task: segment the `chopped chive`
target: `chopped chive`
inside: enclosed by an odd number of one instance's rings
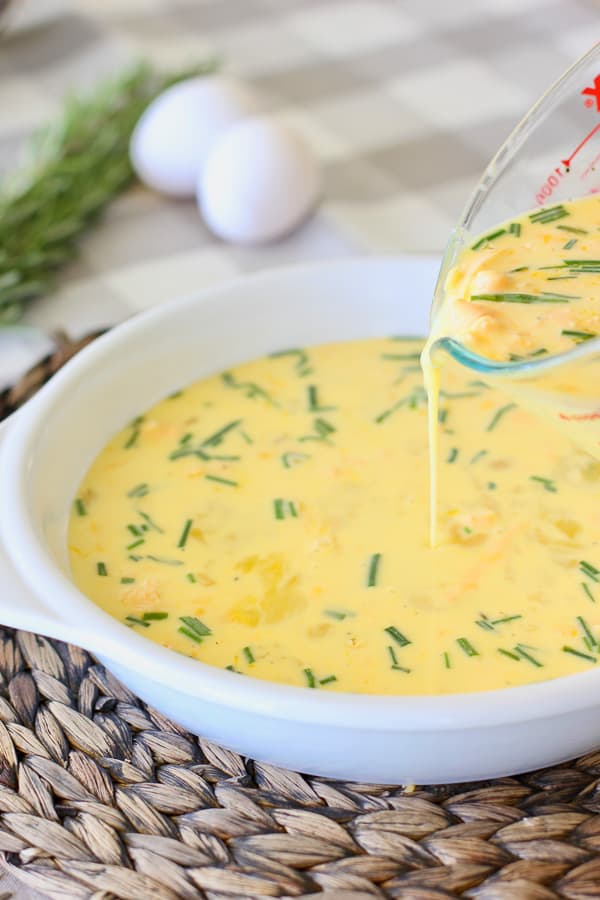
[[[196,617],[190,616],[183,616],[178,619],[184,624],[178,629],[189,637],[193,637],[196,642],[201,643],[204,637],[212,635],[212,630]]]
[[[311,434],[299,437],[299,442],[310,441],[322,441],[327,442],[328,436],[336,431],[335,427],[325,420],[321,418],[316,418],[314,421],[315,434]]]
[[[131,498],[139,498],[143,497],[147,495],[149,491],[149,485],[146,483],[142,483],[137,485],[128,492],[127,496]]]
[[[296,452],[291,451],[286,453],[281,456],[282,463],[285,468],[290,468],[306,459],[310,458],[309,454],[302,453]]]
[[[520,266],[507,271],[509,274],[516,273],[529,270],[529,266],[523,265],[525,266]]]
[[[158,621],[163,620],[168,618],[169,614],[168,612],[160,612],[147,612],[143,613],[143,621]]]
[[[255,383],[251,382],[243,382],[237,381],[231,372],[226,372],[221,375],[222,382],[230,388],[242,391],[245,397],[249,399],[254,399],[259,397],[265,400],[272,405],[278,405],[273,399],[268,392]]]
[[[588,234],[589,232],[583,229],[570,226],[562,225],[557,225],[557,229],[565,231],[570,233],[584,235]]]
[[[513,621],[518,620],[522,618],[522,614],[515,614],[517,615],[508,616],[494,620],[492,620],[492,625],[504,624]]]
[[[536,667],[543,667],[543,664],[541,663],[529,654],[525,648],[524,650],[523,645],[519,644],[518,643],[514,649],[517,654],[522,658],[526,660],[532,664]]]
[[[248,664],[254,664],[256,661],[251,649],[249,646],[245,646],[242,651],[245,657]]]
[[[557,488],[555,482],[551,479],[546,478],[539,476],[529,476],[529,480],[542,484],[545,490],[552,493],[557,493]]]
[[[142,537],[129,544],[126,548],[128,550],[132,550],[145,543],[145,539],[146,538]]]
[[[384,631],[389,634],[392,639],[401,647],[407,646],[412,643],[408,638],[398,630],[395,626],[391,625],[384,628]]]
[[[474,464],[475,463],[484,456],[487,455],[488,451],[486,449],[482,449],[473,455],[473,456],[470,460],[470,464]],[[486,430],[490,430],[490,429],[489,425]]]
[[[188,572],[186,575],[186,579],[191,583],[196,583],[197,581],[196,577],[195,576],[192,572]]]
[[[97,574],[100,576],[107,576],[108,572],[107,573],[107,568],[104,562],[101,561],[97,563]]]
[[[515,403],[508,403],[497,410],[487,426],[485,431],[489,432],[493,430],[498,425],[500,421],[506,414],[517,406]]]
[[[520,237],[521,233],[521,224],[518,222],[514,222],[509,225],[508,231],[516,237]]]
[[[128,559],[132,560],[130,561],[138,562],[143,559],[143,557],[138,555],[130,554],[129,553]]]
[[[185,547],[193,521],[192,519],[187,519],[176,547],[182,549]]]
[[[144,416],[138,416],[132,421],[130,427],[133,429],[128,439],[124,445],[124,449],[129,449],[136,445],[140,432],[140,426],[144,420]]]
[[[287,517],[297,518],[298,516],[297,510],[294,502],[280,498],[273,499],[274,514],[275,518],[279,520],[285,519]]]
[[[539,294],[513,293],[496,293],[476,294],[470,295],[470,301],[503,302],[509,303],[530,304],[555,303],[566,303],[573,299],[582,299],[577,296],[558,294],[548,292]]]
[[[77,498],[74,502],[75,510],[79,516],[86,516],[87,512],[84,502],[81,498]]]
[[[123,584],[130,584],[135,582],[135,578],[125,576],[120,579],[120,583]]]
[[[443,655],[444,661],[444,665],[446,669],[450,669],[451,668],[450,657],[448,652],[444,652]]]
[[[545,207],[534,213],[529,215],[529,220],[535,224],[548,224],[552,222],[565,217],[569,215],[569,214],[562,204],[558,204],[552,207]]]
[[[492,622],[483,614],[481,614],[481,618],[475,622],[478,626],[485,630],[494,631],[494,626]]]
[[[179,560],[162,557],[150,554],[147,554],[146,558],[158,563],[166,565],[177,566],[183,565],[183,561]]]
[[[301,349],[291,349],[276,352],[268,355],[271,358],[279,358],[287,356],[296,356],[297,358],[295,364],[296,373],[300,377],[304,377],[312,373],[309,357],[305,350]]]
[[[397,658],[395,651],[393,647],[388,645],[387,649],[391,662],[391,668],[394,670],[401,671],[407,674],[409,674],[411,670],[400,665]]]
[[[138,625],[146,628],[150,627],[148,622],[144,621],[145,620],[139,618],[132,615],[127,615],[125,621],[132,625]]]
[[[163,529],[156,524],[150,516],[150,515],[144,512],[140,511],[139,514],[145,521],[149,527],[153,530],[157,531],[159,533],[164,533]]]
[[[192,440],[193,436],[192,432],[187,432],[180,438],[179,442],[179,446],[184,446],[190,442]]]
[[[238,672],[232,664],[230,664],[226,666],[225,665],[225,669],[229,671],[233,672],[237,674],[243,674],[239,672]]]
[[[183,390],[176,390],[167,397],[168,400],[172,400],[178,398],[184,394]]]
[[[573,275],[566,275],[562,276],[548,276],[546,280],[548,281],[563,280],[575,280],[577,276]]]
[[[501,654],[515,661],[521,661],[521,657],[510,651],[503,648],[497,648],[497,651]]]
[[[492,481],[488,481],[490,482],[487,482],[487,488],[490,490],[495,490],[497,487],[497,483]]]
[[[182,634],[199,644],[203,643],[202,642],[202,637],[197,634],[191,629],[184,626],[179,626],[177,630]]]
[[[352,612],[341,611],[339,610],[327,609],[322,611],[324,615],[335,620],[341,621],[348,617],[356,615]]]
[[[600,570],[599,570],[591,564],[585,561],[579,561],[579,568],[582,573],[596,582],[600,582]]]
[[[229,486],[235,486],[235,487],[239,486],[238,482],[209,474],[205,474],[205,479],[212,481]]]
[[[375,423],[380,424],[383,422],[399,409],[403,407],[413,410],[427,403],[427,395],[425,389],[419,385],[413,389],[411,393],[403,397],[375,418]]]
[[[221,444],[225,436],[231,431],[239,426],[242,421],[240,418],[229,423],[203,441],[201,446],[217,446]]]
[[[138,537],[142,535],[142,529],[137,526],[132,524],[128,524],[127,527],[127,531],[128,529],[133,536]]]
[[[438,412],[438,423],[441,424],[445,424],[449,412],[447,408],[440,408]]]
[[[385,360],[398,361],[419,361],[420,357],[420,353],[419,352],[415,353],[383,353],[380,358]]]
[[[304,668],[303,670],[307,683],[308,688],[316,688],[316,680],[312,669],[308,668]]]
[[[561,331],[562,335],[573,338],[577,342],[583,342],[599,336],[595,333],[573,330],[565,329]]]
[[[482,237],[471,246],[471,250],[476,250],[485,244],[506,233],[506,229],[503,228]]]
[[[326,677],[319,680],[319,684],[324,685],[338,681],[336,676],[332,674],[333,675],[326,676]]]
[[[577,244],[577,239],[575,238],[571,238],[573,239],[570,239],[564,244],[562,249],[569,250]]]
[[[241,430],[240,435],[245,442],[245,443],[249,444],[253,444],[254,442],[253,440],[245,431]]]
[[[480,654],[478,652],[468,640],[468,639],[463,637],[456,639],[456,642],[466,655],[470,657],[477,656]]]
[[[372,587],[376,586],[378,574],[378,570],[381,558],[381,553],[376,553],[371,555],[368,566],[367,579],[367,587]]]
[[[308,412],[332,411],[336,407],[328,406],[320,406],[318,399],[318,388],[314,385],[307,386],[308,404]]]
[[[588,584],[585,582],[580,582],[581,586],[588,597],[591,601],[591,602],[595,603],[595,599]]]
[[[598,661],[594,656],[584,653],[566,645],[562,647],[562,651],[578,657],[587,661],[595,663]]]
[[[576,620],[580,626],[584,634],[593,646],[598,646],[598,643],[585,619],[581,616],[577,616]]]
[[[459,449],[455,447],[453,447],[449,452],[447,458],[446,457],[446,462],[451,464],[451,463],[455,462],[456,459],[459,453]]]

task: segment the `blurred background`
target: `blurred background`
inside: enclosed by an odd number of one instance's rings
[[[193,201],[167,199],[138,184],[119,197],[82,243],[77,261],[60,272],[57,291],[30,304],[23,323],[48,333],[60,326],[74,336],[99,326],[109,326],[139,310],[230,277],[271,265],[367,253],[417,253],[439,255],[455,220],[489,157],[539,94],[600,36],[600,6],[596,0],[225,0],[11,0],[5,3],[0,18],[0,177],[8,178],[20,161],[28,137],[39,125],[58,117],[66,94],[87,89],[141,57],[160,67],[175,68],[216,54],[224,72],[237,76],[260,94],[265,108],[300,133],[316,157],[322,173],[322,203],[314,216],[287,238],[264,247],[227,245],[209,233]],[[7,383],[44,344],[29,333],[27,349],[0,340],[0,381]]]

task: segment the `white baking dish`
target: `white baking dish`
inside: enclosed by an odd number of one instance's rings
[[[448,782],[493,777],[548,765],[582,753],[600,743],[600,671],[591,671],[528,687],[441,697],[382,697],[320,692],[268,683],[207,666],[156,645],[108,616],[78,591],[69,578],[65,533],[72,499],[84,471],[111,434],[164,395],[200,377],[281,348],[387,334],[424,334],[433,272],[419,260],[372,260],[301,266],[249,277],[138,316],[94,343],[59,372],[46,387],[2,428],[0,445],[0,622],[70,641],[88,648],[138,695],[191,730],[261,760],[325,776],[385,783]]]

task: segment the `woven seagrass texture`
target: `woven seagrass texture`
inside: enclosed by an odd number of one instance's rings
[[[191,735],[134,696],[84,650],[25,632],[0,629],[0,850],[9,869],[32,888],[56,898],[124,898],[128,900],[194,898],[320,897],[324,900],[366,900],[374,897],[419,900],[466,897],[482,900],[589,900],[600,896],[600,751],[565,765],[517,777],[467,785],[405,787],[335,782],[279,769],[249,759]],[[41,386],[66,360],[95,336],[73,343],[63,338],[56,352],[30,371],[16,387],[0,396],[0,417],[5,416]]]

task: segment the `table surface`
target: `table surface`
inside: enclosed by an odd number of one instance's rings
[[[65,93],[85,88],[141,56],[170,68],[217,53],[225,71],[247,80],[263,97],[265,108],[299,131],[321,162],[324,196],[317,214],[289,239],[265,248],[227,246],[210,235],[192,202],[171,202],[137,186],[116,201],[81,248],[79,259],[63,274],[58,291],[30,307],[24,322],[48,334],[61,327],[74,336],[99,326],[111,325],[139,311],[243,273],[286,263],[370,253],[441,252],[451,228],[488,159],[542,90],[598,38],[598,0],[284,0],[23,0],[23,24],[8,34],[0,47],[0,178],[20,160],[29,133],[58,112]],[[12,379],[45,347],[43,338],[18,332],[0,339],[0,382]],[[0,887],[23,899],[35,896],[7,879],[0,879]],[[26,21],[35,4],[38,21]]]

